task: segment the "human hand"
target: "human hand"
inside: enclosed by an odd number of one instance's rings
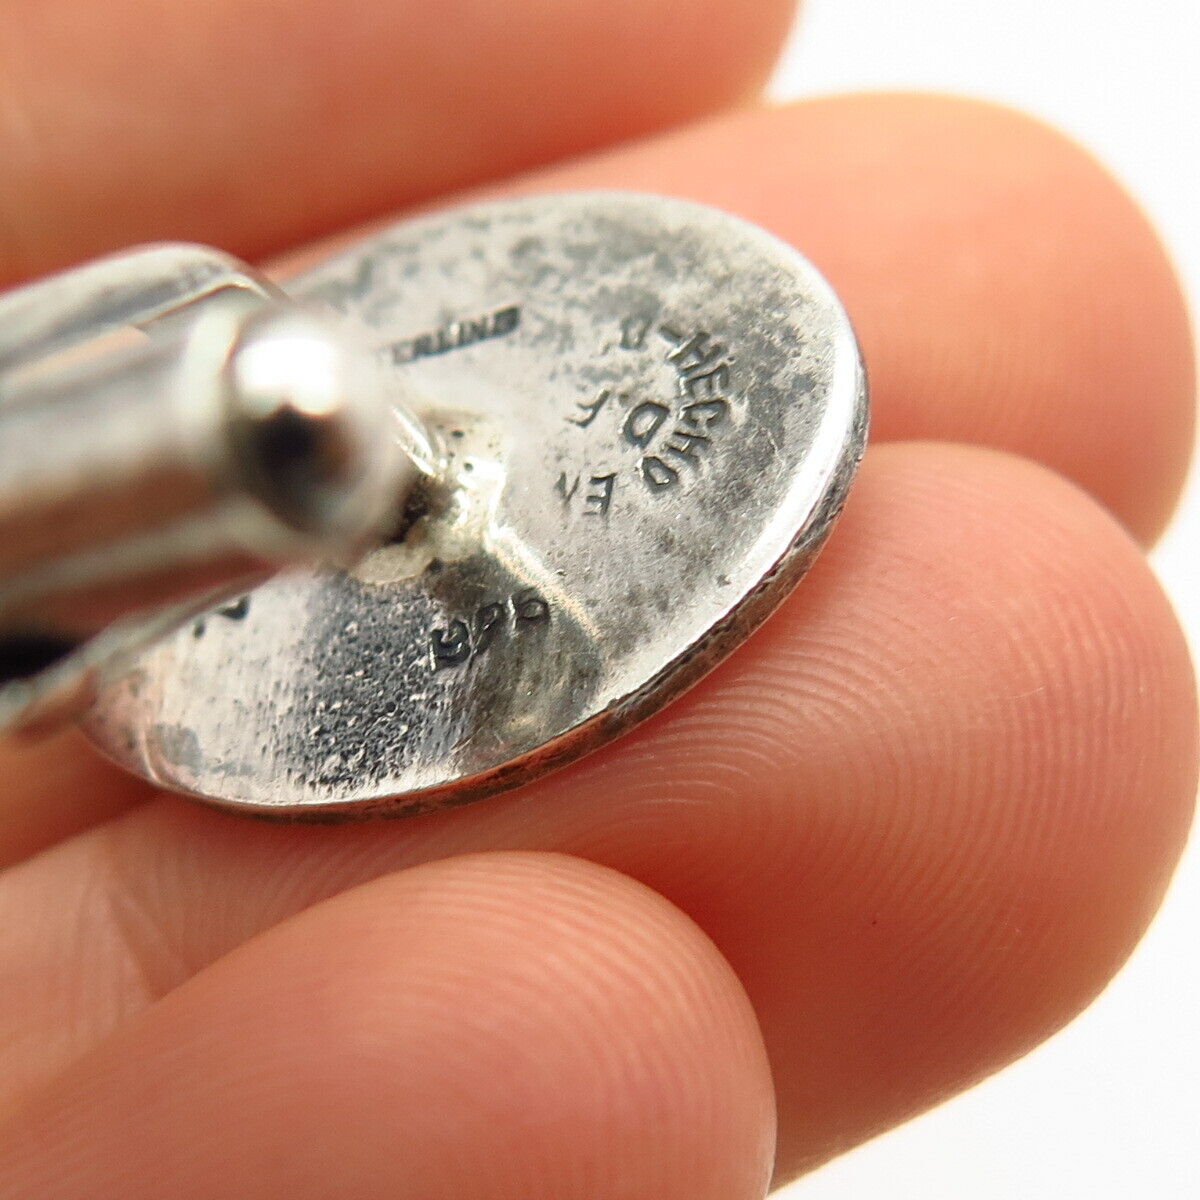
[[[1011,1060],[1073,1016],[1120,964],[1153,911],[1184,837],[1195,787],[1196,720],[1189,663],[1173,619],[1140,555],[1172,508],[1190,441],[1192,367],[1184,309],[1162,252],[1134,207],[1088,158],[1040,125],[990,107],[942,99],[859,96],[731,115],[502,186],[504,191],[613,185],[690,196],[742,213],[795,243],[829,275],[857,322],[873,384],[875,442],[842,523],[814,571],[774,619],[694,692],[617,745],[517,793],[404,823],[320,829],[266,827],[159,797],[102,764],[74,736],[0,757],[0,1082],[0,1197],[120,1197],[733,1198],[763,1193],[778,1131],[778,1181],[897,1122]],[[150,237],[193,237],[256,258],[430,197],[743,102],[762,78],[789,16],[786,3],[701,0],[488,4],[126,0],[1,0],[0,271],[7,282]]]

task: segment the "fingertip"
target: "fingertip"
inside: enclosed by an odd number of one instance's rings
[[[27,1180],[24,1197],[266,1195],[448,1198],[541,1196],[595,1200],[640,1195],[687,1200],[761,1197],[770,1176],[774,1125],[770,1076],[753,1014],[736,978],[697,927],[658,896],[610,870],[558,855],[496,853],[447,860],[384,878],[320,905],[242,948],[172,995],[53,1086],[5,1141],[6,1177]],[[81,1131],[80,1116],[98,1090],[108,1098]]]
[[[1131,953],[1158,908],[1187,839],[1194,812],[1200,747],[1195,680],[1186,640],[1167,596],[1130,532],[1072,481],[1022,457],[982,448],[938,443],[898,443],[873,449],[830,552],[812,572],[812,595],[798,596],[797,617],[808,611],[823,630],[846,626],[849,607],[860,644],[843,648],[846,680],[827,683],[827,706],[868,715],[876,738],[865,773],[888,799],[870,827],[893,841],[886,855],[895,903],[886,918],[900,971],[916,984],[906,1001],[897,990],[889,1020],[911,1031],[937,1024],[941,1032],[909,1079],[973,1062],[986,1072],[1051,1034],[1093,1001]],[[854,670],[872,659],[879,665],[868,677]],[[874,581],[850,596],[843,583]],[[899,1041],[885,1051],[909,1063]],[[858,849],[881,868],[869,843]]]
[[[875,312],[866,335],[896,382],[881,399],[879,436],[979,441],[1043,463],[1071,477],[1105,505],[1145,545],[1158,538],[1177,502],[1189,462],[1194,432],[1195,363],[1187,301],[1160,234],[1120,181],[1079,142],[1028,114],[988,102],[935,96],[863,97],[838,123],[851,125],[865,155],[884,154],[896,165],[892,214],[868,233],[875,247],[905,227],[917,229],[922,206],[934,214],[908,252],[916,312]],[[898,338],[901,320],[906,331],[919,322],[928,333],[906,349]],[[878,129],[886,121],[889,145],[881,147]]]
[[[877,441],[926,438],[987,444],[1043,463],[1073,478],[1114,513],[1144,545],[1158,538],[1177,503],[1190,458],[1194,430],[1195,364],[1187,302],[1160,235],[1120,182],[1084,147],[1051,125],[1011,108],[980,100],[917,93],[833,97],[794,114],[816,170],[862,183],[861,202],[811,219],[812,252],[828,270],[855,317],[874,380],[874,431]],[[794,213],[780,215],[799,239],[808,204],[801,198]],[[817,178],[808,194],[832,199],[832,188]]]

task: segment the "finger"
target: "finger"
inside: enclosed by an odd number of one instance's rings
[[[135,241],[177,237],[211,241],[244,255],[260,255],[415,199],[681,121],[747,97],[761,85],[791,20],[793,0],[615,0],[549,4],[528,0],[498,6],[487,0],[466,0],[451,6],[411,0],[209,0],[201,5],[161,0],[44,0],[36,4],[2,0],[0,15],[0,284]]]
[[[781,1174],[790,1174],[913,1114],[1021,1054],[1080,1010],[1124,959],[1156,905],[1184,838],[1196,783],[1196,711],[1186,647],[1139,550],[1103,511],[1055,475],[1010,457],[964,447],[902,445],[872,452],[836,536],[810,576],[769,623],[699,687],[621,742],[508,797],[390,825],[325,828],[266,827],[176,801],[153,804],[10,871],[0,883],[0,924],[10,932],[0,974],[4,1077],[14,1100],[120,1026],[131,1013],[260,930],[353,883],[411,863],[490,847],[564,850],[620,869],[668,896],[711,935],[742,977],[763,1025],[781,1105]]]
[[[733,973],[689,920],[638,884],[580,861],[547,856],[495,855],[448,861],[385,879],[316,908],[211,967],[87,1059],[0,1131],[0,1195],[30,1200],[97,1197],[240,1197],[485,1200],[535,1196],[568,1199],[747,1200],[764,1195],[771,1171],[774,1124],[770,1075],[753,1013]]]
[[[876,440],[935,439],[990,445],[1040,461],[1080,483],[1147,543],[1160,532],[1178,498],[1192,445],[1195,372],[1186,304],[1160,242],[1135,204],[1092,158],[1049,127],[1000,107],[962,99],[914,95],[862,95],[831,98],[776,110],[740,113],[644,144],[538,174],[522,185],[528,190],[612,185],[690,196],[747,216],[799,247],[826,273],[850,311],[864,349],[872,391],[872,435]]]

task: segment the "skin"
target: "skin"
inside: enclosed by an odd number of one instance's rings
[[[0,753],[0,1198],[201,1197],[737,1200],[753,1196],[947,1097],[1024,1053],[1080,1011],[1121,965],[1154,912],[1185,839],[1196,789],[1197,721],[1192,670],[1180,631],[1143,555],[1175,505],[1191,441],[1194,371],[1185,308],[1164,252],[1137,208],[1095,162],[1056,133],[1012,112],[952,98],[856,95],[766,110],[752,101],[788,24],[787,3],[711,0],[417,4],[250,0],[0,0],[0,274],[8,282],[141,239],[189,236],[256,258],[470,185],[494,192],[611,185],[672,192],[737,210],[799,245],[829,276],[856,320],[873,384],[874,440],[844,519],[812,574],[762,630],[682,700],[615,745],[512,795],[402,823],[317,829],[266,827],[155,794],[99,762],[73,733]]]

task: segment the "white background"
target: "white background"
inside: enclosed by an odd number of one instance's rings
[[[1200,1200],[1200,838],[1194,837],[1160,916],[1124,971],[1088,1011],[1050,1043],[978,1088],[832,1164],[786,1191],[787,1200],[1071,1200],[1075,1199]],[[897,87],[969,93],[1014,104],[1058,124],[1098,154],[1140,199],[1171,247],[1195,306],[1200,302],[1200,4],[1195,0],[811,0],[776,79],[775,93],[780,99],[830,91]],[[1194,649],[1200,648],[1200,480],[1195,469],[1183,511],[1153,559],[1186,625]]]

